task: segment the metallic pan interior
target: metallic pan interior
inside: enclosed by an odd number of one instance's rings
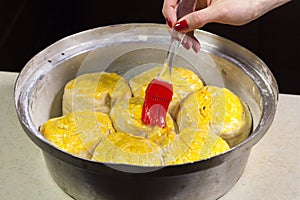
[[[51,117],[59,116],[61,112],[62,89],[68,81],[83,73],[106,70],[115,71],[126,76],[133,66],[151,62],[162,63],[169,41],[170,36],[165,25],[153,24],[124,24],[93,29],[67,37],[53,44],[32,58],[22,70],[15,84],[15,106],[21,125],[27,134],[43,151],[50,174],[60,187],[67,193],[77,199],[215,199],[223,195],[235,184],[242,174],[247,162],[251,148],[262,138],[272,123],[276,109],[278,97],[278,90],[276,82],[268,67],[255,55],[237,44],[216,35],[203,31],[196,31],[196,37],[200,40],[203,53],[199,57],[191,51],[181,50],[175,65],[189,68],[197,72],[207,84],[221,84],[213,81],[221,78],[222,84],[234,92],[247,103],[253,116],[253,131],[247,140],[223,154],[209,159],[189,164],[164,167],[159,169],[124,165],[107,165],[77,158],[57,149],[45,140],[38,131],[39,126]],[[125,170],[116,170],[117,166]],[[105,69],[109,64],[110,68]]]

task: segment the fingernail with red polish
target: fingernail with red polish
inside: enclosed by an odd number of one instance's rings
[[[166,18],[166,21],[169,27],[172,28],[172,22],[168,19],[170,18]]]
[[[188,29],[188,25],[186,20],[184,20],[177,22],[174,26],[175,30],[177,31],[181,31],[187,29]]]

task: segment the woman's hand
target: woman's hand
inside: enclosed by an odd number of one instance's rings
[[[195,12],[190,13],[184,16],[177,20],[176,12],[177,0],[165,0],[163,6],[162,12],[169,26],[172,27],[174,26],[175,30],[181,32],[189,32],[202,27],[208,23],[214,22],[223,24],[236,25],[242,25],[252,21],[256,19],[267,12],[281,5],[290,1],[291,0],[197,0],[196,4],[196,8]],[[195,0],[183,0],[184,4],[187,4]]]

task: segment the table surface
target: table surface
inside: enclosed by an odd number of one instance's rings
[[[268,199],[276,199],[285,200],[300,199],[300,96],[294,95],[280,94],[278,107],[273,124],[263,138],[253,147],[245,170],[241,178],[231,190],[220,199],[222,200],[242,199],[245,200]],[[28,138],[21,127],[17,118],[14,105],[13,92],[14,84],[18,73],[0,72],[0,92],[1,96],[0,111],[0,199],[11,200],[20,199],[51,200],[56,199],[65,200],[72,199],[60,189],[52,179],[47,170],[41,150]]]

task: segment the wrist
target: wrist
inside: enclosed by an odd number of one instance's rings
[[[255,10],[256,8],[256,14],[255,12],[256,17],[254,18],[257,18],[270,11],[292,0],[253,0],[254,6]]]

